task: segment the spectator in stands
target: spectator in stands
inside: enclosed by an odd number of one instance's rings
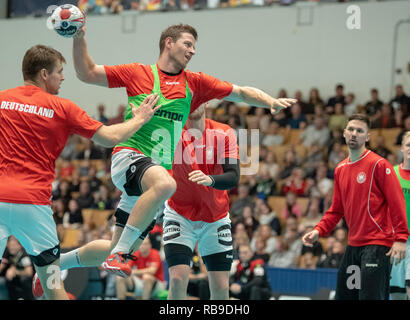
[[[301,218],[299,226],[299,233],[302,234],[306,233],[306,230],[312,228],[320,221],[321,217],[320,202],[320,198],[316,196],[312,196],[308,204],[306,212],[302,218]]]
[[[265,133],[267,130],[271,121],[272,116],[271,115],[269,109],[261,108],[256,108],[255,112],[255,116],[257,120],[258,128],[262,133]]]
[[[98,146],[92,141],[88,139],[82,138],[82,150],[76,154],[76,159],[82,160],[85,159],[103,159],[104,153],[104,148]]]
[[[91,161],[90,163],[89,159],[83,159],[78,167],[78,170],[81,178],[83,179],[88,177],[89,171],[91,165]]]
[[[10,300],[17,300],[21,299],[26,300],[34,300],[31,290],[31,282],[34,268],[30,258],[25,251],[18,240],[14,236],[10,236],[8,240],[6,249],[1,260],[0,269],[0,276],[5,277],[8,294]]]
[[[230,212],[231,220],[235,220],[239,218],[240,218],[241,215],[245,206],[249,206],[253,207],[254,203],[252,198],[249,194],[249,185],[240,183],[238,186],[238,195],[237,199],[233,202],[230,208]]]
[[[308,196],[311,188],[312,186],[311,182],[305,178],[305,173],[303,169],[299,167],[295,167],[292,171],[292,173],[289,177],[285,179],[283,184],[282,187],[282,195],[286,195],[290,192],[291,192],[298,196]]]
[[[115,208],[113,204],[113,200],[112,200],[108,189],[106,185],[103,184],[99,186],[98,191],[97,191],[93,193],[94,198],[94,202],[93,207],[94,208],[101,210],[111,210]]]
[[[164,280],[164,273],[163,264],[159,252],[151,247],[151,243],[148,236],[142,243],[137,251],[133,255],[135,260],[129,260],[128,264],[132,267],[132,272],[131,276],[127,278],[117,277],[117,298],[120,300],[125,300],[127,292],[133,292],[135,296],[140,297],[144,300],[155,299],[158,293],[166,288]]]
[[[282,212],[282,217],[285,221],[291,215],[293,215],[297,217],[301,217],[302,216],[302,212],[301,208],[297,202],[297,196],[296,194],[292,192],[288,192],[286,195],[286,204]]]
[[[314,119],[314,124],[310,125],[304,130],[300,133],[300,137],[306,147],[310,147],[313,143],[317,142],[322,148],[328,145],[330,138],[330,132],[326,125],[325,121],[324,116],[318,115]]]
[[[390,105],[385,103],[382,106],[378,117],[373,120],[372,124],[372,128],[391,128],[396,127],[396,123],[393,109]]]
[[[407,113],[410,106],[410,97],[406,95],[401,84],[397,84],[395,88],[395,93],[396,93],[395,97],[391,100],[389,104],[396,110],[398,110],[400,108],[404,108],[406,112]]]
[[[62,163],[60,170],[60,178],[63,179],[67,179],[71,177],[75,169],[75,168],[73,164],[70,160],[63,160]]]
[[[303,254],[302,254],[300,258],[300,262],[299,267],[305,269],[316,269],[317,265],[317,260],[313,253],[311,252],[307,252]]]
[[[350,116],[353,114],[358,112],[358,108],[356,103],[355,102],[355,95],[352,93],[350,93],[346,95],[345,99],[344,114],[349,117]]]
[[[275,181],[278,179],[280,171],[280,167],[278,163],[277,162],[276,155],[272,150],[268,150],[265,158],[263,162],[260,163],[259,167],[259,171],[260,173],[265,171],[269,173],[270,178],[271,178]]]
[[[370,94],[371,98],[365,105],[366,114],[367,114],[372,122],[375,118],[378,117],[383,103],[379,98],[379,96],[378,89],[374,88],[370,90]]]
[[[337,103],[341,103],[342,105],[346,105],[345,104],[344,87],[343,84],[337,84],[335,88],[335,96],[329,98],[327,105],[328,106],[334,107],[336,104]]]
[[[244,206],[242,216],[240,220],[243,224],[247,233],[249,238],[251,238],[254,233],[257,229],[259,225],[259,223],[255,218],[253,212],[253,207],[251,206]]]
[[[271,291],[266,272],[264,261],[261,259],[253,259],[253,253],[249,245],[241,245],[239,249],[239,261],[233,268],[232,275],[230,279],[230,296],[234,297],[241,300],[260,300],[269,299],[271,295]]]
[[[292,129],[304,129],[306,126],[307,121],[306,116],[306,115],[302,113],[302,108],[300,103],[296,102],[290,107],[290,111],[291,115],[290,116],[287,120],[287,126],[291,128]]]
[[[261,144],[268,147],[271,146],[282,145],[284,141],[284,137],[282,133],[280,131],[280,126],[278,122],[276,121],[272,121],[269,125],[269,126],[262,140]]]
[[[61,199],[54,200],[52,203],[52,205],[53,217],[56,223],[56,225],[63,224],[64,220],[64,216],[66,212],[66,208],[62,199],[60,198]]]
[[[296,266],[296,261],[297,255],[295,255],[295,251],[291,250],[290,245],[291,239],[287,236],[283,235],[277,239],[276,246],[272,253],[269,260],[268,265],[272,267],[287,268],[291,268]]]
[[[105,114],[105,105],[103,104],[99,104],[97,107],[97,115],[96,119],[104,124],[106,124],[108,121],[108,119]]]
[[[252,189],[250,193],[252,194],[256,193],[259,198],[267,199],[269,196],[273,196],[277,193],[276,182],[271,176],[269,171],[265,169],[262,169],[259,174],[256,178],[251,184]]]
[[[388,155],[392,153],[391,150],[388,149],[385,144],[385,139],[383,135],[379,135],[374,138],[375,144],[375,146],[373,150],[374,152],[384,158],[387,158]]]
[[[64,216],[64,225],[70,228],[76,228],[80,227],[83,223],[83,219],[82,212],[78,204],[77,200],[73,199],[71,199],[68,204],[68,209],[67,213],[69,213]]]
[[[333,186],[333,181],[327,177],[328,168],[327,168],[326,164],[322,162],[317,168],[316,172],[315,181],[315,185],[312,189],[312,194],[320,198],[321,199],[323,199]]]
[[[225,107],[227,111],[226,111],[228,118],[232,116],[238,116],[240,120],[240,128],[245,128],[246,126],[246,119],[244,115],[240,110],[237,104],[233,103],[234,102],[229,102]],[[260,108],[255,108],[257,109],[261,109],[262,111],[268,109]]]
[[[331,136],[328,147],[327,153],[328,153],[332,150],[333,146],[335,143],[339,143],[343,145],[346,145],[345,140],[343,136],[343,130],[338,129],[336,130],[331,131]]]
[[[202,259],[198,253],[198,249],[196,245],[193,253],[191,271],[188,282],[187,291],[188,296],[192,297],[196,297],[200,300],[210,300],[210,294],[208,278],[207,270],[204,263]]]
[[[265,249],[266,253],[271,254],[275,249],[277,241],[276,236],[276,235],[273,231],[270,225],[264,224],[265,225],[260,224],[257,230],[253,235],[251,239],[250,244],[252,251],[256,251],[256,240],[259,236],[260,237],[264,240],[266,244],[266,248]]]
[[[96,176],[97,174],[97,168],[96,170],[95,166],[90,166],[89,170],[88,171],[88,177],[87,179],[89,183],[91,192],[95,192],[99,189],[102,184],[102,181]]]
[[[342,259],[344,254],[345,248],[342,242],[338,240],[335,240],[331,248],[330,255],[329,253],[327,254],[325,259],[322,261],[318,263],[318,268],[339,268]]]
[[[270,226],[275,235],[280,235],[281,233],[281,226],[280,221],[275,212],[269,205],[266,201],[262,201],[259,206],[260,214],[258,218],[259,224],[266,224]]]
[[[266,251],[266,241],[260,236],[259,236],[255,238],[255,249],[253,258],[256,259],[261,259],[263,260],[265,264],[267,264],[270,258],[270,256]]]
[[[81,179],[79,170],[77,169],[75,169],[72,174],[70,184],[70,191],[73,192],[79,192],[80,188]]]
[[[333,178],[334,172],[335,167],[336,169],[337,164],[341,162],[343,160],[348,157],[348,152],[347,150],[343,148],[343,146],[339,144],[341,146],[340,147],[335,144],[329,156],[328,169],[329,167],[329,176]]]
[[[318,143],[313,143],[310,148],[307,149],[307,154],[303,162],[303,168],[305,172],[305,176],[308,178],[313,178],[317,169],[318,166],[324,162],[325,158],[324,151],[325,149],[321,147]]]
[[[333,235],[337,241],[340,241],[343,245],[344,246],[348,245],[347,244],[348,239],[347,238],[347,229],[343,227],[338,227],[333,231]]]
[[[323,99],[320,96],[319,90],[316,88],[312,88],[310,91],[309,95],[309,99],[308,103],[309,103],[311,107],[315,108],[315,106],[319,105],[323,105],[324,103]]]
[[[397,145],[401,145],[402,143],[402,139],[404,135],[407,131],[410,131],[410,115],[409,115],[404,119],[403,124],[403,128],[397,137],[396,140],[395,144]]]
[[[108,119],[107,125],[117,124],[118,123],[122,123],[124,120],[125,112],[126,110],[126,106],[121,104],[118,107],[117,111],[117,115],[114,117]]]
[[[249,245],[250,241],[248,234],[245,229],[244,223],[240,222],[235,225],[235,231],[233,235],[233,260],[238,259],[239,255],[239,247],[242,245]]]
[[[306,115],[307,114],[313,114],[314,112],[314,106],[309,103],[306,102],[303,98],[302,92],[299,90],[297,90],[294,95],[295,99],[297,100],[301,107],[302,113]]]
[[[67,180],[61,180],[57,188],[53,193],[52,191],[52,198],[53,200],[62,199],[65,206],[69,205],[68,204],[68,203],[72,197],[71,195],[70,184]]]
[[[293,169],[297,167],[300,163],[301,162],[296,152],[293,147],[289,147],[285,152],[284,156],[284,160],[283,169],[280,174],[280,179],[285,179],[289,177],[292,173]]]
[[[239,130],[244,128],[241,128],[240,119],[241,118],[237,115],[232,115],[231,117],[230,115],[227,121],[227,124],[234,130],[237,138],[239,139]],[[219,121],[222,122],[224,121]]]
[[[77,199],[78,204],[81,210],[85,208],[92,208],[94,204],[94,199],[92,193],[90,189],[90,185],[88,181],[81,181],[80,186],[79,195]]]
[[[342,130],[346,127],[348,120],[349,117],[344,113],[344,108],[342,103],[341,102],[337,102],[334,106],[334,114],[330,115],[328,127],[330,131],[337,130]]]
[[[80,136],[75,135],[71,135],[68,139],[64,148],[60,155],[60,158],[67,161],[72,161],[70,160],[76,159],[77,151],[77,143],[79,142],[80,138]]]

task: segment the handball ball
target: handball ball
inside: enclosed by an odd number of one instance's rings
[[[70,38],[74,36],[83,25],[85,19],[84,15],[81,10],[77,7],[73,5],[69,4],[65,4],[58,7],[54,10],[51,16],[51,22],[55,31],[60,35],[64,37]]]

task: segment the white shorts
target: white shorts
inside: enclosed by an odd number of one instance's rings
[[[46,205],[18,204],[4,202],[0,202],[0,254],[2,255],[6,246],[8,237],[12,235],[16,237],[25,250],[31,257],[36,265],[43,266],[48,264],[59,258],[60,250],[59,241],[57,235],[56,226],[50,206]]]
[[[118,208],[128,213],[130,213],[139,197],[142,192],[141,181],[143,175],[148,168],[158,164],[153,160],[140,153],[127,149],[123,149],[112,156],[111,172],[111,176],[113,183],[122,193]]]
[[[179,214],[168,206],[168,202],[166,202],[164,211],[163,226],[164,230],[163,235],[164,245],[171,244],[180,244],[189,247],[193,251],[197,242],[199,254],[203,257],[219,253],[226,252],[233,249],[232,245],[231,222],[229,217],[229,213],[227,213],[226,217],[211,223],[200,221],[192,221]]]
[[[137,297],[142,296],[143,290],[143,280],[137,276],[132,276],[132,278],[134,285],[134,292]],[[151,298],[156,298],[159,292],[160,292],[166,289],[166,285],[165,282],[159,281],[157,278],[156,281],[153,287],[153,289],[151,293]]]
[[[406,257],[398,264],[397,265],[393,264],[391,274],[390,287],[406,288],[406,282],[410,282],[410,238],[409,238],[406,244]]]

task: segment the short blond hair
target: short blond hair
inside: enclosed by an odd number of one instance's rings
[[[403,136],[402,139],[402,145],[406,144],[405,143],[405,140],[410,137],[410,131],[406,131]]]

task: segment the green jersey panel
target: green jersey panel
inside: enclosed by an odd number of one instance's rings
[[[151,94],[157,93],[159,96],[158,105],[162,106],[154,115],[149,122],[143,126],[130,138],[126,141],[117,145],[117,147],[129,147],[137,149],[145,155],[150,157],[156,161],[162,166],[167,169],[171,169],[175,150],[182,133],[183,128],[188,118],[190,111],[192,97],[187,82],[185,78],[186,85],[185,98],[177,99],[166,99],[162,94],[160,88],[160,84],[157,66],[153,65],[151,66],[154,76],[154,86]],[[124,119],[125,121],[132,118],[132,113],[130,103],[133,103],[137,108],[148,95],[142,94],[137,96],[128,97],[128,104]]]
[[[409,230],[410,228],[410,180],[403,179],[400,175],[399,166],[400,165],[396,165],[395,167],[394,165],[394,169],[398,178],[403,191],[404,196],[405,200],[406,209],[407,219]]]

